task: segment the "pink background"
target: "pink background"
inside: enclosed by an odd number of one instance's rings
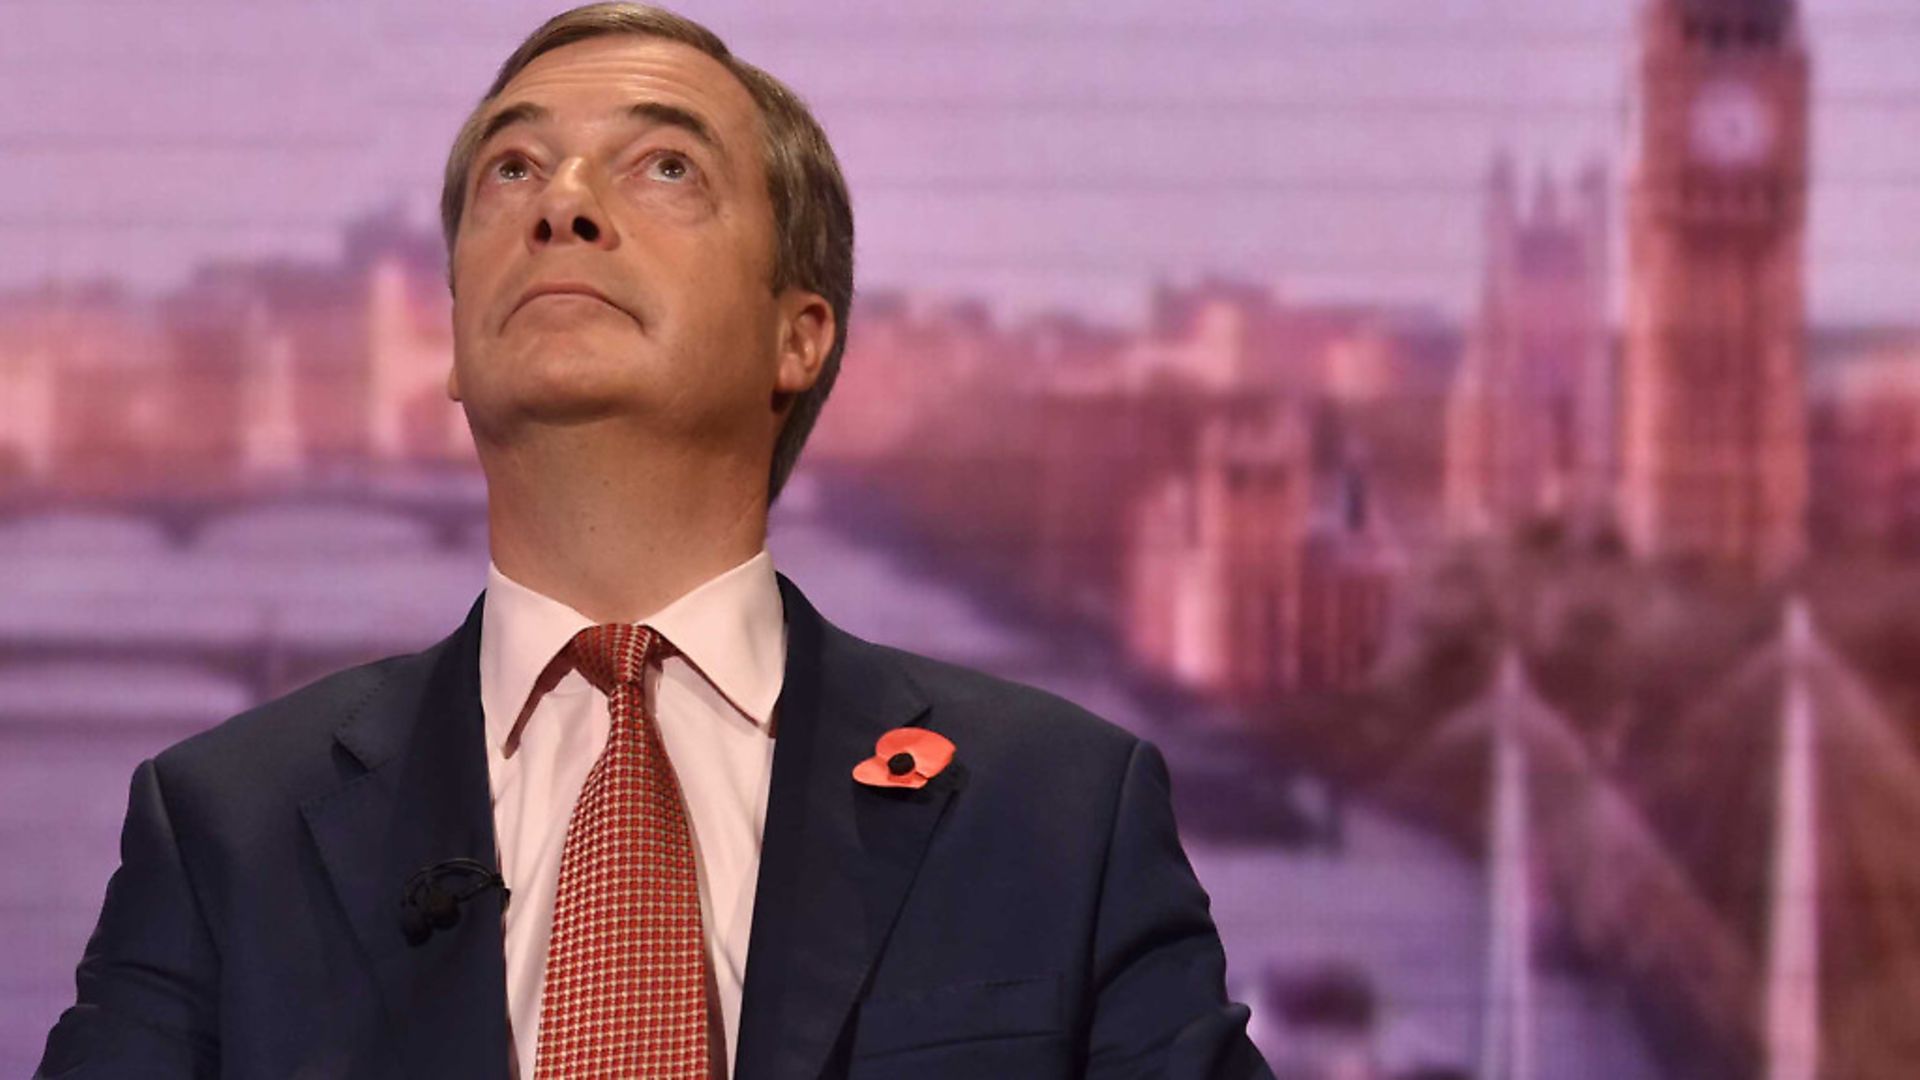
[[[1213,4],[837,1],[807,5],[699,3],[682,8],[806,96],[836,144],[856,203],[859,290],[843,380],[773,525],[774,560],[849,630],[1054,688],[1166,747],[1190,855],[1214,898],[1235,996],[1255,1006],[1254,1037],[1287,1076],[1617,1078],[1751,1075],[1780,1039],[1766,1002],[1800,994],[1843,1075],[1901,1075],[1920,1055],[1904,1038],[1920,986],[1920,859],[1906,842],[1920,826],[1920,605],[1920,347],[1920,13],[1904,0],[1824,0],[1804,13],[1814,77],[1806,275],[1814,559],[1792,582],[1707,590],[1539,532],[1512,546],[1465,541],[1446,526],[1447,408],[1489,304],[1488,174],[1505,155],[1546,244],[1592,240],[1566,299],[1538,301],[1539,316],[1617,357],[1629,279],[1622,208],[1636,106],[1634,8],[1623,0],[1224,0]],[[112,867],[127,779],[138,760],[261,699],[345,664],[429,644],[454,626],[484,579],[483,497],[458,412],[436,392],[450,352],[434,206],[447,143],[503,56],[553,8],[532,3],[15,0],[0,10],[8,105],[0,118],[0,595],[0,1073],[28,1073],[60,1008]],[[1771,930],[1777,910],[1808,912],[1817,940],[1796,968]],[[1284,599],[1228,627],[1228,598],[1254,588]],[[1582,220],[1576,177],[1593,166],[1604,213]],[[1773,873],[1790,847],[1813,861],[1789,889]],[[1788,844],[1786,820],[1809,823],[1812,841]],[[1799,599],[1811,636],[1788,632]]]

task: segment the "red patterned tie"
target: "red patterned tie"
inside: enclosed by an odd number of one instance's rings
[[[670,647],[651,628],[614,624],[582,630],[569,645],[576,668],[609,698],[612,726],[606,748],[590,772],[572,814],[564,843],[542,1001],[534,1080],[587,1077],[708,1078],[709,1064],[704,948],[693,850],[680,789],[644,697],[643,671]]]

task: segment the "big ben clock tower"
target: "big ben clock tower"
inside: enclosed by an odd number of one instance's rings
[[[1809,62],[1793,0],[1648,0],[1642,16],[1636,158],[1629,195],[1629,270],[1624,376],[1622,523],[1635,552],[1653,561],[1685,561],[1755,581],[1774,577],[1795,565],[1804,554],[1807,487],[1803,257],[1808,177]]]

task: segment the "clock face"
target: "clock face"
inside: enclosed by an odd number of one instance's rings
[[[1761,94],[1750,84],[1734,80],[1722,80],[1705,84],[1694,101],[1690,117],[1691,148],[1696,156],[1712,164],[1725,167],[1751,166],[1760,162],[1771,151],[1776,135],[1774,114]]]

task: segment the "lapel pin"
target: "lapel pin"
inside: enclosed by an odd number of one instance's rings
[[[902,727],[885,732],[877,741],[875,755],[858,763],[852,773],[854,780],[873,787],[919,789],[943,770],[953,760],[955,745],[943,736],[926,728]]]

